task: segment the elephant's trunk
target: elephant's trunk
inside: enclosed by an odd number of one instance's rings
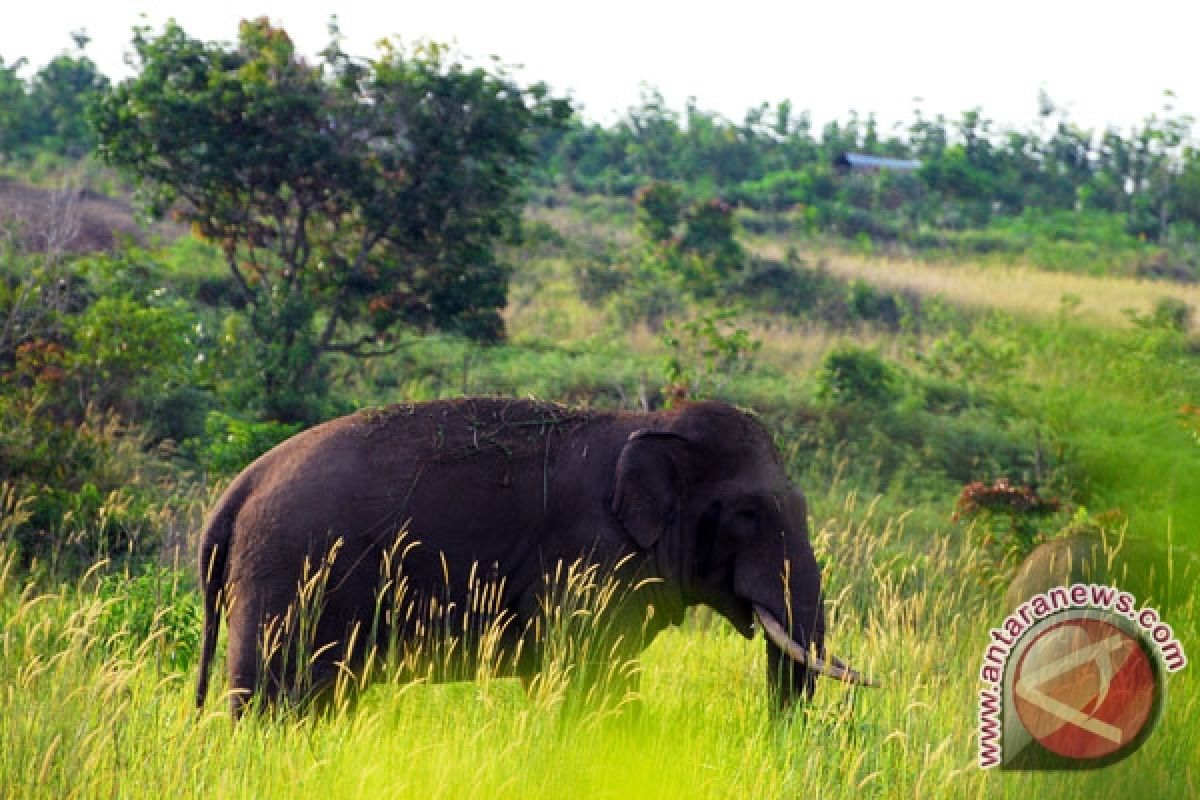
[[[878,683],[835,657],[830,656],[827,663],[816,650],[810,652],[792,639],[782,624],[768,611],[760,605],[754,604],[755,615],[767,638],[782,655],[786,655],[793,663],[793,667],[804,667],[805,672],[832,678],[843,682],[870,687],[879,687]],[[810,687],[793,687],[797,689],[804,688],[811,693]],[[786,665],[778,665],[776,669],[783,669]],[[811,683],[811,679],[804,682]]]

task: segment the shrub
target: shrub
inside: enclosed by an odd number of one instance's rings
[[[878,352],[849,345],[833,348],[825,357],[818,373],[817,395],[819,399],[844,405],[859,404],[873,406],[888,406],[900,395],[895,371],[885,363]]]
[[[649,241],[662,243],[671,239],[678,224],[683,210],[683,201],[682,190],[674,184],[656,182],[641,187],[634,196],[634,201],[637,211],[637,225],[643,236]]]
[[[218,411],[210,411],[206,418],[204,439],[190,440],[187,447],[204,468],[219,475],[231,475],[237,473],[259,456],[299,431],[303,427],[300,423],[287,424],[274,421],[258,422],[245,421]]]
[[[763,344],[733,322],[734,310],[701,316],[679,326],[668,320],[661,337],[669,352],[664,370],[667,383],[686,390],[686,395],[697,398],[717,396],[731,380],[748,373],[753,369],[754,357]]]
[[[969,518],[977,520],[983,530],[983,545],[997,551],[1002,561],[1017,561],[1023,558],[1045,537],[1039,526],[1041,518],[1057,513],[1062,505],[1058,498],[1040,496],[1036,487],[1014,483],[1006,478],[1000,478],[989,484],[979,481],[972,482],[963,487],[955,505],[954,519]]]
[[[679,247],[686,253],[693,253],[710,264],[717,277],[724,278],[743,266],[745,255],[735,238],[736,230],[732,206],[717,198],[693,205],[686,214],[686,228]]]
[[[145,437],[126,427],[114,413],[86,409],[79,420],[63,419],[55,408],[47,405],[44,392],[37,385],[20,391],[0,380],[0,483],[7,483],[15,494],[25,499],[20,520],[7,527],[6,537],[13,541],[26,559],[36,556],[76,559],[82,564],[105,554],[151,552],[160,542],[162,508],[157,482],[163,470],[154,453],[147,451]]]
[[[1178,297],[1162,296],[1156,302],[1151,317],[1154,325],[1181,332],[1188,330],[1194,310],[1190,304]]]
[[[139,574],[133,575],[124,573],[107,575],[99,582],[98,595],[104,603],[103,612],[98,624],[99,632],[110,647],[132,653],[149,644],[167,667],[173,671],[185,670],[193,664],[198,655],[202,617],[202,608],[199,596],[190,587],[190,574],[151,563],[143,566]]]

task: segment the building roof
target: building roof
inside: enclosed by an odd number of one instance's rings
[[[852,153],[842,153],[835,160],[835,166],[854,169],[912,171],[921,168],[921,161],[913,159],[902,159]]]

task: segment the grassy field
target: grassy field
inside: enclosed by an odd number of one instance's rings
[[[395,358],[345,368],[343,399],[355,405],[473,393],[535,396],[574,403],[636,407],[664,386],[665,361],[689,348],[692,388],[758,409],[776,429],[792,475],[809,496],[815,540],[832,604],[829,648],[882,681],[883,689],[850,691],[824,682],[812,704],[786,720],[770,716],[765,703],[763,647],[703,613],[661,636],[642,656],[640,694],[626,709],[563,713],[563,693],[551,687],[528,696],[515,681],[490,679],[452,685],[378,684],[326,717],[249,718],[235,726],[217,698],[201,714],[192,709],[198,617],[191,567],[98,564],[85,576],[48,567],[19,568],[4,531],[20,509],[0,501],[0,795],[14,798],[123,797],[709,797],[1184,798],[1200,796],[1200,682],[1194,665],[1171,677],[1160,727],[1141,750],[1120,764],[1092,773],[1001,774],[977,768],[978,673],[989,628],[1004,619],[1003,592],[1015,564],[990,546],[986,520],[954,521],[955,500],[963,482],[1025,467],[1045,450],[1047,490],[1062,492],[1066,509],[1038,533],[1053,537],[1080,520],[1108,519],[1119,533],[1160,548],[1170,574],[1167,621],[1193,658],[1199,650],[1200,494],[1195,491],[1200,439],[1200,381],[1193,333],[1146,322],[1163,295],[1200,304],[1196,288],[1000,267],[926,265],[811,251],[804,258],[838,278],[905,290],[950,310],[940,322],[930,312],[915,328],[855,319],[839,325],[717,298],[691,302],[677,323],[732,308],[725,332],[739,326],[758,347],[714,368],[704,368],[705,340],[672,348],[660,322],[624,320],[616,297],[586,297],[580,262],[621,260],[633,238],[598,215],[541,212],[562,242],[522,252],[506,315],[509,343],[484,350],[449,336],[424,337]],[[866,405],[830,401],[821,391],[829,354],[848,347],[881,354],[890,374],[889,394]],[[761,252],[782,256],[788,242],[768,242]]]
[[[1150,741],[1127,761],[1095,773],[1000,774],[977,769],[975,728],[977,676],[988,625],[1004,617],[979,569],[981,554],[944,536],[914,559],[893,555],[908,550],[904,519],[880,519],[849,496],[842,510],[822,521],[815,541],[826,562],[835,603],[832,646],[881,679],[884,689],[850,691],[825,683],[811,706],[787,721],[770,718],[763,699],[761,642],[749,644],[726,626],[699,620],[659,637],[642,659],[641,701],[635,710],[562,717],[555,691],[528,698],[516,682],[503,680],[451,685],[376,685],[355,705],[322,718],[248,719],[234,727],[219,701],[198,715],[191,706],[193,669],[172,670],[165,656],[175,628],[161,613],[145,638],[113,620],[112,610],[129,598],[105,595],[96,576],[46,592],[16,578],[9,559],[0,570],[0,688],[0,788],[13,798],[128,797],[796,797],[1195,797],[1199,783],[1200,698],[1195,668],[1171,678],[1165,714]],[[1169,618],[1184,646],[1197,641],[1199,612],[1194,598]]]
[[[1144,315],[1152,313],[1157,303],[1164,298],[1175,298],[1195,308],[1200,305],[1200,286],[1124,277],[1102,277],[1062,272],[1049,272],[1028,267],[1003,265],[945,264],[889,258],[869,258],[831,252],[820,260],[830,272],[848,279],[863,279],[879,287],[912,291],[925,296],[940,296],[954,304],[975,309],[997,309],[1021,315],[1040,317],[1055,315],[1063,309],[1064,298],[1083,319],[1107,326],[1126,326],[1130,324],[1129,310]],[[766,254],[782,257],[780,245],[768,245],[761,250]],[[1193,319],[1191,323],[1193,331],[1200,320]]]

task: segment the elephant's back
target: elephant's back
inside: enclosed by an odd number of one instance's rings
[[[428,462],[445,463],[499,455],[512,462],[541,453],[568,434],[609,415],[589,410],[572,410],[556,404],[527,399],[497,398],[459,398],[425,403],[399,404],[361,411],[342,420],[361,436],[371,458],[380,461],[394,455],[408,455]]]
[[[458,563],[502,563],[525,551],[545,526],[553,498],[549,492],[565,457],[561,443],[605,415],[527,400],[468,398],[459,400],[395,405],[353,413],[299,433],[263,456],[239,478],[244,496],[234,537],[235,572],[272,571],[283,553],[320,554],[340,540],[343,556],[362,557],[389,545],[402,530],[408,540],[422,543],[412,556],[418,563],[440,551]],[[428,566],[440,573],[440,557]]]

